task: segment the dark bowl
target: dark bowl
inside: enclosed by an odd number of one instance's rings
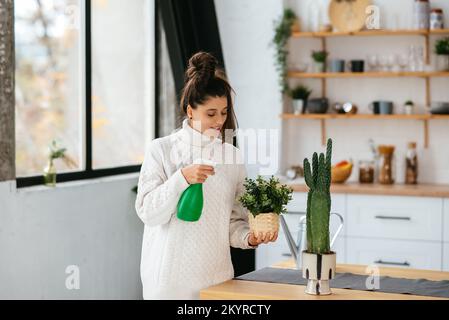
[[[307,107],[307,109],[309,113],[318,114],[322,114],[327,113],[329,106],[329,102],[327,98],[316,98],[308,100]]]

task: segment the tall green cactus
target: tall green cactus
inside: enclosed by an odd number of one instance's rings
[[[331,178],[331,167],[332,145],[332,140],[328,139],[327,143],[326,156],[322,153],[319,155],[315,152],[312,159],[312,169],[308,159],[304,159],[304,169],[305,181],[309,188],[307,200],[307,215],[306,219],[307,241],[307,250],[309,253],[322,254],[330,253],[329,220],[330,220],[331,200],[330,192]]]

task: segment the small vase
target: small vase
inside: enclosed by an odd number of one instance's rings
[[[329,281],[335,277],[336,271],[336,253],[334,252],[327,254],[313,254],[303,250],[302,255],[302,268],[303,278],[308,280],[305,292],[312,295],[329,295],[332,293],[330,288]]]
[[[257,235],[260,233],[264,234],[268,233],[268,232],[272,234],[279,231],[279,215],[275,213],[260,213],[254,217],[252,213],[249,213],[249,221],[250,231]]]
[[[437,55],[436,57],[436,61],[437,71],[449,71],[449,55]]]
[[[56,169],[53,163],[53,160],[49,160],[48,164],[47,165],[44,169],[44,183],[46,186],[55,187],[56,185],[56,178],[57,172],[56,174]]]

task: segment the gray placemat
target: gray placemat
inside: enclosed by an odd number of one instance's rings
[[[337,273],[334,279],[330,280],[331,288],[336,288],[379,292],[403,294],[409,294],[413,295],[449,298],[449,280],[438,281],[434,281],[423,279],[412,279],[396,278],[385,276],[379,276],[379,289],[368,289],[366,283],[369,275],[360,275],[348,273]],[[301,271],[293,269],[271,268],[264,268],[235,278],[236,280],[257,281],[261,282],[278,283],[298,285],[306,285],[307,280],[302,278]]]

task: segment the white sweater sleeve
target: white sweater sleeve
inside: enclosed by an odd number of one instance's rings
[[[247,175],[246,168],[244,164],[237,164],[239,167],[239,175],[234,204],[230,220],[230,244],[232,247],[244,249],[250,249],[257,248],[257,246],[250,246],[248,242],[249,234],[248,211],[239,201],[240,196],[244,193],[244,180]]]
[[[158,141],[154,139],[148,147],[141,170],[138,183],[138,191],[135,204],[135,208],[138,216],[146,225],[151,226],[161,225],[167,223],[176,210],[177,204],[182,193],[189,185],[179,168],[172,176],[167,179],[163,166],[162,157],[162,151]]]

